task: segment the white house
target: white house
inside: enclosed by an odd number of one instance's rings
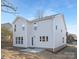
[[[14,20],[13,25],[13,46],[18,47],[24,47],[25,48],[30,47],[43,48],[47,48],[52,49],[53,53],[54,52],[66,46],[66,31],[67,33],[66,24],[65,23],[63,14],[57,14],[55,15],[48,16],[38,19],[37,19],[30,21],[26,19],[25,19],[22,17],[18,17]]]

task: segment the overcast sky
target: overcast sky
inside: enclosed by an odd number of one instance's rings
[[[76,13],[77,14],[76,10],[77,8],[76,4],[77,4],[76,0],[11,0],[11,1],[14,5],[15,7],[16,5],[18,14],[14,15],[13,14],[3,13],[2,11],[1,15],[2,13],[1,18],[1,23],[5,23],[9,22],[12,23],[16,17],[18,15],[23,17],[29,20],[30,20],[34,19],[37,15],[37,11],[40,10],[44,11],[44,16],[47,16],[59,13],[63,13],[65,18],[65,20],[67,27],[68,32],[75,34],[77,33],[76,30],[76,26],[77,28],[76,23],[76,19],[77,21],[76,15],[77,17]]]

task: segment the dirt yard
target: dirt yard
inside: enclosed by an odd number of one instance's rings
[[[46,50],[38,52],[38,53],[24,52],[20,51],[20,48],[6,47],[1,49],[1,59],[76,59],[77,55],[76,57],[77,53],[75,52],[77,52],[77,48],[74,46],[69,45],[69,46],[66,47],[60,51],[56,53],[52,53],[52,52]]]

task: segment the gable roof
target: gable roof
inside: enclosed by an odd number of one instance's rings
[[[40,21],[49,20],[53,18],[56,18],[54,17],[61,14],[60,12],[59,14],[51,15],[52,16],[47,16],[40,18],[39,18],[32,20],[32,22],[36,22]]]
[[[18,20],[20,20],[18,19],[22,20],[26,22],[31,22],[23,17],[19,16],[17,16],[15,20],[14,19],[13,24]]]
[[[62,15],[64,24],[65,26],[66,31],[67,31],[66,22],[65,24],[64,15],[61,13],[59,13],[54,15],[48,16],[46,16],[38,19],[32,20],[32,22],[36,22],[41,21],[54,19],[56,16],[61,15]]]
[[[31,21],[28,20],[20,16],[17,16],[13,23],[15,23],[18,19],[23,20],[26,22],[36,22],[40,21],[49,20],[55,18],[55,16],[60,15],[64,16],[63,17],[63,21],[65,26],[65,28],[67,32],[66,22],[65,24],[64,15],[61,13],[59,13],[54,15],[48,16],[46,16],[41,18],[35,19]]]

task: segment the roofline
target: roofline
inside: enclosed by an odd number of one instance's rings
[[[53,15],[47,16],[40,18],[35,19],[30,22],[36,22],[40,21],[49,20],[53,18],[56,18],[54,17],[61,14],[62,16],[62,13],[57,13],[59,14],[55,14]]]
[[[16,20],[20,18],[21,19],[27,22],[35,22],[42,21],[49,20],[53,18],[55,18],[55,16],[60,15],[62,15],[63,17],[64,22],[66,30],[67,30],[66,24],[64,18],[64,17],[63,13],[59,13],[54,15],[48,16],[46,16],[41,18],[35,19],[30,21],[21,16],[17,16],[13,22],[13,25],[16,21]]]
[[[26,21],[26,22],[30,22],[30,21],[21,16],[16,16],[15,20],[13,21],[13,25],[16,21],[16,20],[20,19]]]
[[[63,14],[62,17],[63,15],[63,19],[65,26],[66,31],[67,33],[67,29],[65,19]]]

